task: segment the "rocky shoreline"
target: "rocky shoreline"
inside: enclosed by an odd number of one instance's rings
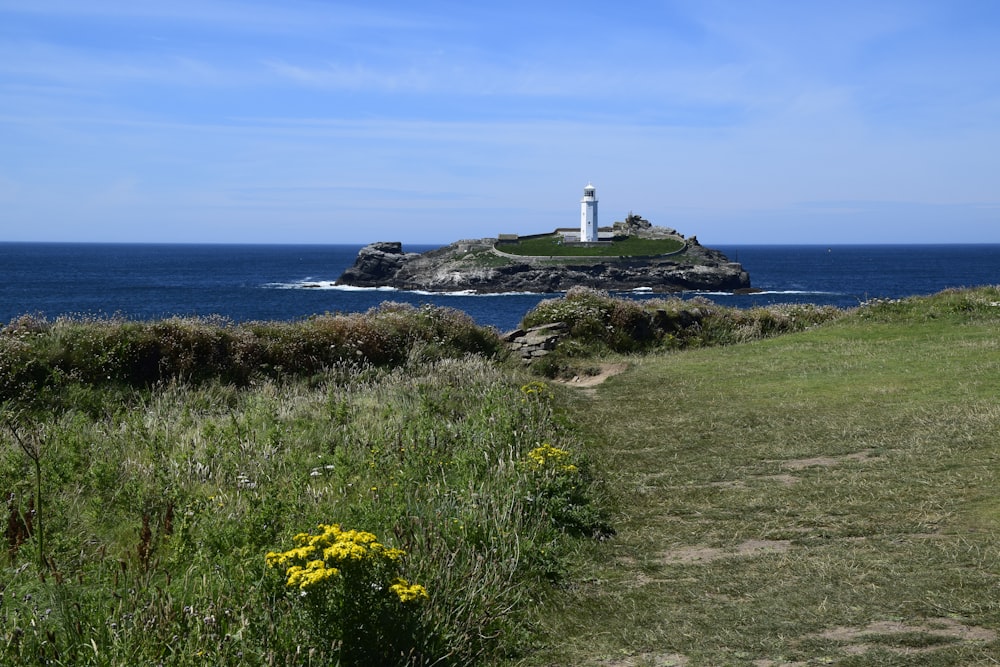
[[[750,277],[740,264],[729,261],[723,253],[700,245],[695,237],[685,239],[672,230],[655,227],[644,231],[648,234],[669,232],[686,241],[683,252],[653,257],[517,257],[496,250],[498,238],[463,240],[423,253],[405,253],[400,242],[375,242],[361,249],[354,264],[339,277],[336,284],[360,287],[391,287],[399,289],[438,292],[465,291],[481,293],[528,292],[544,293],[565,291],[574,286],[583,286],[612,291],[630,291],[675,292],[688,290],[742,292],[751,290]]]

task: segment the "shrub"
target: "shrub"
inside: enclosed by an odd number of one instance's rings
[[[559,344],[559,352],[569,356],[583,356],[603,351],[630,352],[661,348],[667,349],[746,342],[770,336],[801,330],[840,317],[844,312],[833,307],[811,305],[777,305],[744,310],[722,307],[702,298],[683,300],[678,298],[638,300],[612,297],[604,292],[579,287],[570,289],[562,298],[544,300],[523,318],[522,328],[563,321],[568,325],[568,334]],[[548,369],[558,369],[563,363],[550,355],[545,359]]]
[[[477,326],[468,315],[453,309],[432,306],[416,307],[398,304],[387,304],[362,314],[319,316],[296,322],[254,322],[238,325],[220,318],[171,318],[147,323],[120,319],[80,319],[62,318],[53,323],[37,318],[23,316],[0,330],[0,401],[22,398],[39,393],[44,387],[57,387],[79,381],[96,386],[111,383],[141,388],[172,381],[201,383],[216,379],[242,385],[261,377],[308,377],[344,361],[381,365],[396,365],[406,362],[415,348],[423,349],[423,358],[459,357],[468,354],[498,357],[505,351],[496,331]]]

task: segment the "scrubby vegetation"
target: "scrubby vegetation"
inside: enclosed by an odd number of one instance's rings
[[[0,590],[0,664],[129,665],[474,664],[508,654],[521,644],[527,611],[562,576],[571,541],[607,533],[579,441],[555,417],[551,392],[490,359],[499,352],[495,333],[475,327],[456,313],[391,306],[364,315],[239,326],[196,319],[155,322],[18,320],[0,332],[4,363],[0,373],[7,396],[0,435],[0,483],[7,527]],[[550,446],[566,453],[557,465],[539,464],[537,450]]]
[[[491,357],[503,352],[496,334],[475,324],[468,316],[457,310],[429,306],[418,308],[405,304],[387,303],[364,314],[326,315],[295,322],[252,322],[238,325],[219,318],[176,318],[157,321],[63,318],[53,321],[26,315],[0,330],[0,400],[14,400],[50,388],[76,384],[146,386],[164,382],[217,380],[244,386],[258,378],[308,377],[334,365],[357,362],[376,366],[397,365],[412,356],[432,358],[476,354]]]
[[[564,322],[570,328],[554,354],[546,357],[534,366],[535,372],[552,377],[566,373],[573,374],[573,358],[583,358],[610,352],[625,353],[743,343],[780,334],[798,331],[842,317],[846,312],[831,306],[804,305],[778,305],[745,309],[723,307],[702,298],[685,300],[675,296],[663,299],[637,300],[613,297],[604,292],[587,288],[573,288],[562,297],[543,301],[525,316],[521,327],[530,327],[555,322]]]

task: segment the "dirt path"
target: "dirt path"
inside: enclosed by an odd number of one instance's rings
[[[569,380],[559,381],[568,386],[582,387],[586,388],[598,386],[609,378],[619,374],[627,370],[628,365],[624,363],[605,363],[599,365],[599,373],[591,375],[578,375]]]

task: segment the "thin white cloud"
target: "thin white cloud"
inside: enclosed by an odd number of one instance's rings
[[[267,32],[286,32],[290,30],[315,30],[332,27],[344,28],[411,29],[424,28],[431,24],[422,12],[381,11],[374,7],[345,3],[325,3],[288,1],[279,3],[259,1],[215,0],[208,2],[193,0],[172,0],[168,2],[122,2],[118,0],[34,0],[27,2],[16,0],[0,0],[0,12],[15,15],[37,16],[51,18],[74,18],[99,19],[116,22],[126,21],[195,23],[221,26],[228,30],[250,29]]]
[[[278,61],[265,61],[264,66],[279,78],[308,87],[341,91],[398,92],[427,92],[431,87],[431,82],[426,71],[411,67],[399,70],[379,69],[360,63],[345,66],[337,63],[329,63],[322,67],[307,68]]]
[[[0,43],[0,76],[12,81],[31,81],[91,88],[95,85],[136,82],[166,85],[234,85],[248,78],[229,70],[220,68],[207,61],[183,55],[161,54],[98,54],[91,51],[38,42],[25,43]]]

